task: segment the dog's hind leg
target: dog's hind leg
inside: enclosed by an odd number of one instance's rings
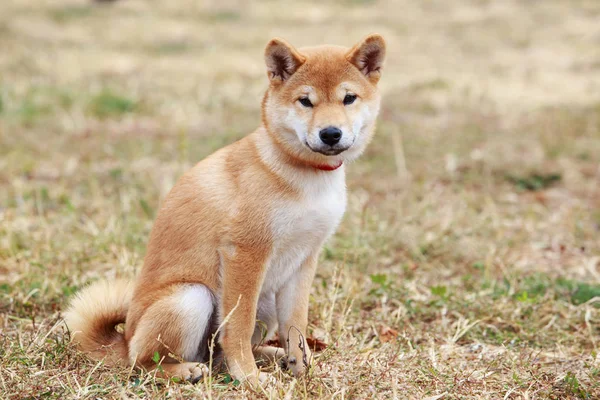
[[[195,381],[199,379],[207,370],[206,366],[198,364],[206,360],[208,353],[208,337],[212,329],[214,309],[213,297],[209,289],[201,284],[180,284],[163,297],[156,301],[144,312],[137,325],[129,343],[129,357],[131,362],[151,370],[157,368],[165,375]]]
[[[269,293],[267,294],[262,294],[259,298],[257,309],[256,327],[251,340],[253,346],[260,346],[265,342],[273,338],[278,326],[277,312],[274,293]]]
[[[278,362],[285,356],[285,351],[281,348],[265,345],[264,343],[272,339],[277,329],[278,325],[277,313],[274,293],[260,295],[257,310],[257,321],[254,334],[252,338],[253,352],[257,360],[269,363]]]

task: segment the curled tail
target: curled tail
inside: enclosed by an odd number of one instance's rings
[[[118,280],[110,282],[105,281],[97,282],[81,290],[73,299],[64,315],[64,320],[71,334],[72,340],[81,350],[87,353],[93,358],[99,360],[103,359],[106,363],[114,365],[127,363],[128,355],[128,346],[123,333],[116,330],[117,325],[124,323],[126,318],[133,291],[133,286],[129,281]]]

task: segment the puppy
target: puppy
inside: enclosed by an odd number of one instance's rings
[[[253,352],[261,352],[260,344],[278,331],[281,345],[286,350],[287,364],[296,376],[304,373],[312,358],[306,339],[309,294],[322,244],[336,229],[345,211],[346,195],[344,164],[358,158],[372,137],[380,105],[380,95],[377,87],[385,54],[385,41],[374,33],[349,49],[330,45],[297,49],[277,37],[267,44],[265,55],[269,86],[262,102],[262,125],[254,132],[206,158],[181,177],[165,199],[152,230],[142,271],[135,282],[99,282],[84,289],[75,297],[64,316],[75,343],[92,357],[111,363],[126,363],[150,369],[157,367],[156,354],[160,355],[162,371],[165,375],[196,381],[204,374],[211,339],[221,324],[217,340],[231,375],[241,381],[255,383],[265,378],[257,369]],[[123,323],[125,332],[116,331],[116,326]]]

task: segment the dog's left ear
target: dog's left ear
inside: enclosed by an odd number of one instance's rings
[[[382,65],[385,57],[386,49],[385,41],[381,35],[377,34],[371,34],[353,47],[346,55],[347,60],[357,67],[374,85],[380,80]]]
[[[268,75],[271,82],[282,82],[286,80],[295,73],[298,68],[305,62],[306,58],[302,55],[292,46],[282,39],[274,38],[267,45],[265,52],[265,60],[267,67]]]

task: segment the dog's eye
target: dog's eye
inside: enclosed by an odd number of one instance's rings
[[[313,108],[313,105],[309,99],[308,97],[303,97],[299,99],[299,102],[305,107]]]
[[[343,103],[344,105],[348,105],[352,104],[356,100],[357,96],[352,94],[347,94],[344,98]]]

